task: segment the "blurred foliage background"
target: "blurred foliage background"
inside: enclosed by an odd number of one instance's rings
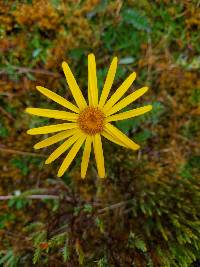
[[[49,266],[118,267],[159,267],[180,267],[199,266],[200,250],[200,146],[199,140],[200,124],[200,81],[199,77],[200,57],[200,1],[196,0],[114,0],[0,0],[0,206],[0,266],[11,267]],[[98,180],[93,157],[90,163],[87,180],[80,180],[80,155],[62,179],[55,177],[61,160],[49,166],[43,166],[44,160],[50,149],[34,152],[33,145],[40,140],[38,136],[27,136],[26,129],[46,124],[51,120],[26,115],[23,110],[28,106],[51,108],[59,106],[38,93],[35,89],[36,85],[45,86],[72,101],[61,67],[62,60],[68,61],[85,95],[87,91],[87,55],[91,52],[95,53],[97,62],[99,87],[100,91],[109,65],[114,55],[120,59],[113,92],[132,70],[137,71],[137,79],[131,90],[147,85],[152,89],[141,99],[134,103],[133,107],[147,103],[153,103],[153,111],[146,115],[116,125],[141,145],[142,149],[138,152],[127,151],[104,140],[104,146],[107,175],[107,180]]]

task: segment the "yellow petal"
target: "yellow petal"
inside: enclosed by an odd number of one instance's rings
[[[57,103],[77,113],[79,113],[79,111],[78,107],[77,107],[70,102],[68,101],[64,98],[48,89],[41,86],[36,86],[37,90],[43,94],[44,95],[51,99]]]
[[[114,57],[111,64],[107,74],[106,80],[104,84],[104,85],[100,99],[99,103],[99,107],[103,107],[106,101],[112,86],[116,72],[117,66],[117,57]]]
[[[81,109],[85,109],[83,108],[87,107],[87,104],[79,87],[68,65],[66,62],[63,62],[62,65],[63,70],[68,84],[69,88],[70,89],[78,107]]]
[[[137,150],[141,147],[138,145],[130,139],[123,133],[118,129],[109,123],[108,122],[105,126],[105,130],[112,135],[113,135],[117,138],[128,147],[134,150]]]
[[[68,168],[73,160],[80,149],[86,137],[86,135],[84,135],[80,137],[75,143],[64,160],[58,172],[58,177],[61,177],[65,172]]]
[[[117,138],[113,135],[112,135],[109,133],[105,131],[104,131],[100,134],[110,141],[116,144],[121,146],[125,147],[127,146],[123,143]]]
[[[89,106],[93,105],[92,104],[91,94],[90,85],[88,81],[88,98]]]
[[[145,93],[148,89],[148,87],[143,87],[136,91],[131,94],[120,101],[116,104],[108,111],[107,110],[106,116],[109,116],[117,112],[125,107],[137,99]]]
[[[76,121],[78,117],[78,114],[73,113],[69,112],[62,111],[56,110],[47,109],[35,108],[26,108],[26,112],[33,115],[45,117],[59,119],[71,121]]]
[[[111,97],[107,102],[103,108],[103,109],[105,113],[120,99],[129,88],[135,79],[136,78],[136,74],[134,71],[121,85]]]
[[[80,132],[81,131],[77,129],[77,132],[72,136],[68,139],[61,145],[55,150],[54,151],[47,159],[45,162],[45,164],[48,164],[52,162],[56,159],[68,149],[71,145],[75,143],[77,139],[78,139],[82,136],[84,135]]]
[[[38,149],[42,148],[47,147],[60,141],[67,138],[72,135],[78,130],[76,129],[70,129],[72,130],[63,131],[52,136],[35,144],[34,147],[34,149]]]
[[[151,104],[146,106],[142,107],[131,110],[117,114],[107,117],[106,120],[108,122],[114,121],[123,120],[138,116],[143,114],[151,110],[152,108]]]
[[[97,134],[93,136],[93,144],[95,157],[97,166],[98,174],[100,178],[104,178],[105,176],[105,174],[104,159],[103,152],[101,138],[102,137],[98,134]]]
[[[53,125],[45,126],[34,128],[28,130],[27,133],[31,135],[43,134],[54,133],[52,132],[57,132],[70,129],[77,128],[77,124],[75,123],[63,123],[61,124],[57,124]]]
[[[89,99],[91,102],[92,103],[88,103],[92,106],[97,107],[98,103],[98,93],[97,82],[96,65],[95,58],[94,54],[89,54],[88,57],[88,91],[89,89],[88,95]]]
[[[85,145],[82,158],[81,167],[81,178],[85,178],[88,166],[91,150],[92,137],[91,136],[87,136],[85,143]]]

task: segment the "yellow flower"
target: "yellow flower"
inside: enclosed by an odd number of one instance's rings
[[[88,58],[88,104],[86,101],[67,63],[63,61],[62,66],[69,87],[76,103],[76,106],[64,98],[49,90],[40,86],[36,87],[41,93],[61,105],[70,110],[71,112],[47,109],[33,108],[27,108],[26,112],[34,115],[64,120],[69,122],[34,128],[27,131],[29,135],[41,134],[58,133],[36,144],[33,148],[38,149],[49,146],[63,140],[65,140],[48,158],[45,163],[48,164],[56,160],[59,156],[67,151],[71,147],[58,172],[58,177],[62,176],[68,168],[83,144],[85,144],[84,147],[81,166],[81,177],[85,178],[92,146],[93,145],[97,168],[99,177],[104,178],[105,176],[104,160],[101,136],[119,145],[129,149],[135,150],[139,149],[139,145],[134,142],[130,139],[117,128],[110,123],[112,122],[127,119],[143,114],[151,110],[152,106],[148,105],[120,113],[116,113],[144,94],[148,89],[148,87],[143,87],[120,100],[136,78],[136,73],[134,72],[130,75],[108,99],[115,75],[117,67],[117,58],[115,57],[111,63],[100,98],[99,99],[98,92],[95,56],[89,53]]]

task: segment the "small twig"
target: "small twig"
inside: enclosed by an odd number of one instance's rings
[[[51,72],[52,71],[49,71],[41,69],[34,69],[23,67],[12,66],[15,68],[15,69],[19,71],[19,73],[24,73],[28,72],[32,73],[41,74],[48,75],[56,77],[60,77],[60,74]]]
[[[31,195],[25,196],[21,195],[17,196],[13,195],[3,195],[5,196],[0,196],[0,200],[7,200],[19,197],[31,199],[59,199],[59,196],[55,195]]]
[[[11,93],[5,92],[0,92],[0,97],[2,95],[3,96],[10,97],[14,97],[16,95]]]
[[[0,147],[0,151],[7,153],[16,154],[31,156],[40,157],[44,157],[44,158],[48,156],[44,154],[33,153],[31,152],[21,151],[12,149]]]
[[[9,113],[4,109],[2,108],[4,107],[0,107],[0,111],[8,117],[11,121],[15,121],[15,120],[10,113]]]
[[[142,150],[139,150],[137,156],[137,160],[140,161],[141,159],[142,154]]]
[[[20,67],[11,65],[13,66],[10,67],[18,71],[18,74],[25,73],[31,73],[42,74],[56,77],[60,77],[60,74],[51,72],[51,71],[40,69],[33,69],[25,67]],[[7,70],[5,69],[1,71],[0,74],[6,74],[7,72]]]
[[[185,12],[180,13],[173,17],[173,21],[174,20],[178,18],[183,17],[186,13],[186,11],[183,11]]]
[[[106,211],[118,208],[123,206],[133,201],[132,200],[132,199],[129,200],[120,202],[109,206],[98,210],[97,213],[101,213]]]

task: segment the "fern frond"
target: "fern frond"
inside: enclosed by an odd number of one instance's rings
[[[38,247],[37,247],[34,252],[33,259],[33,264],[36,264],[38,261],[39,263],[39,261],[41,257],[41,252],[42,252],[40,248]]]
[[[68,237],[67,233],[65,232],[63,233],[59,233],[59,234],[52,237],[49,242],[49,246],[51,247],[55,247],[63,245],[66,240]]]

